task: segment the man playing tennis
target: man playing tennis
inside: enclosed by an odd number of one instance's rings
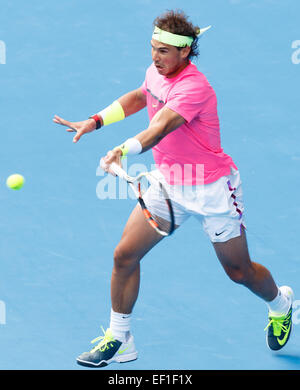
[[[263,266],[251,260],[248,252],[244,220],[241,182],[239,172],[231,157],[223,152],[220,143],[220,131],[215,92],[205,77],[190,60],[197,55],[198,37],[207,29],[200,29],[192,24],[182,11],[169,11],[155,19],[153,36],[151,41],[153,62],[147,71],[143,85],[121,97],[99,113],[82,122],[69,122],[55,115],[54,122],[67,126],[69,131],[75,131],[74,143],[78,141],[82,135],[113,122],[119,121],[147,107],[150,120],[148,128],[107,153],[104,159],[108,170],[112,161],[121,165],[121,157],[125,155],[140,154],[152,148],[155,162],[158,169],[155,174],[170,187],[179,186],[201,189],[199,197],[187,199],[183,196],[172,199],[177,229],[191,214],[199,220],[213,245],[218,258],[228,276],[235,282],[245,286],[264,301],[268,307],[267,343],[270,349],[277,350],[283,347],[288,341],[292,325],[292,312],[293,292],[290,287],[285,286],[278,288],[269,271]],[[140,262],[144,255],[163,239],[147,222],[138,204],[127,221],[121,240],[114,251],[114,263],[111,280],[111,299],[112,307],[109,327],[103,335],[92,341],[98,342],[93,349],[80,355],[77,359],[78,364],[95,367],[101,367],[113,362],[126,362],[137,358],[133,337],[130,331],[130,322],[133,308],[138,296],[140,277]],[[159,201],[153,200],[152,211],[162,218],[166,217]],[[180,169],[171,169],[175,166]]]

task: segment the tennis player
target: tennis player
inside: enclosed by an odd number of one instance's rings
[[[213,246],[217,256],[226,273],[232,281],[245,286],[267,304],[268,311],[267,344],[270,349],[278,350],[287,344],[292,328],[292,313],[293,291],[289,286],[278,287],[268,270],[262,265],[252,261],[249,256],[245,228],[243,198],[240,175],[237,167],[230,156],[224,153],[220,143],[220,131],[215,92],[205,76],[190,60],[198,55],[199,36],[208,29],[195,27],[182,11],[168,11],[155,19],[151,44],[153,61],[147,70],[142,86],[124,95],[100,112],[81,122],[69,122],[55,115],[54,122],[67,126],[67,131],[77,132],[72,141],[77,142],[82,135],[123,119],[147,107],[150,120],[149,127],[107,153],[104,159],[109,172],[109,164],[115,162],[121,165],[121,157],[139,154],[152,149],[157,168],[156,175],[169,187],[200,188],[199,197],[187,198],[174,194],[172,199],[177,229],[192,215],[199,219]],[[127,362],[138,358],[130,325],[133,309],[138,296],[140,279],[140,261],[151,249],[163,239],[146,221],[138,204],[129,218],[120,241],[114,252],[114,263],[111,280],[111,308],[109,329],[103,330],[104,334],[92,341],[97,345],[90,351],[82,354],[76,359],[79,364],[94,367],[101,367],[113,362]],[[163,219],[166,215],[161,203],[155,199],[155,190],[150,188],[151,211]]]

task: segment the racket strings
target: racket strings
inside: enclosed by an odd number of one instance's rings
[[[165,219],[154,214],[153,213],[153,218],[159,229],[164,232],[169,233],[170,233],[172,224],[171,221],[169,221]]]
[[[174,229],[174,217],[171,202],[167,193],[163,186],[157,181],[149,181],[147,177],[146,180],[139,181],[138,186],[138,190],[143,202],[140,202],[142,206],[143,212],[146,218],[153,228],[157,229],[162,232],[166,235],[171,234]],[[158,204],[162,215],[167,216],[165,218],[155,213],[151,206],[153,201]],[[151,185],[155,187],[155,191],[151,192],[152,196],[144,198],[144,195]]]

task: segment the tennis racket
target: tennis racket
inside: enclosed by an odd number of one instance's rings
[[[132,190],[140,205],[143,213],[148,222],[156,231],[158,233],[163,236],[169,236],[175,231],[175,226],[174,211],[167,190],[161,181],[149,172],[142,172],[135,177],[129,176],[125,170],[115,163],[111,163],[108,167],[102,158],[100,161],[100,167],[105,170],[109,169],[114,175],[126,181]],[[150,186],[155,186],[155,199],[160,201],[160,207],[164,212],[164,218],[156,215],[149,210],[148,205],[151,198],[144,195]]]

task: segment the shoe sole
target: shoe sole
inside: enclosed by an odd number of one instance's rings
[[[102,361],[98,363],[94,363],[87,361],[76,359],[77,363],[80,365],[84,366],[97,368],[104,367],[114,362],[119,363],[124,363],[132,361],[137,360],[138,352],[134,352],[130,354],[125,354],[117,356],[115,356],[112,358],[106,361],[107,360],[102,360]]]

